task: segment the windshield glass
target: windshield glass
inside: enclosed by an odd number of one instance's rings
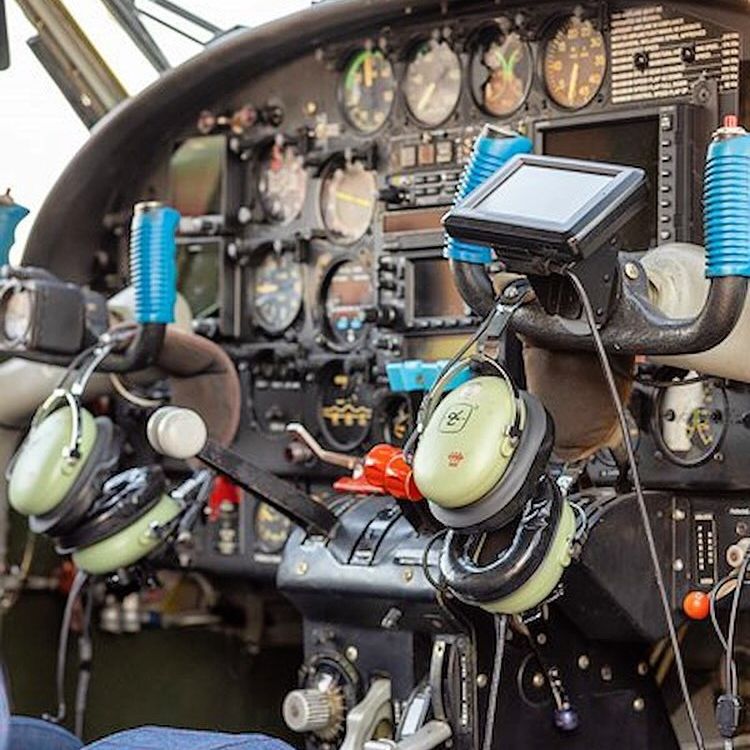
[[[0,73],[0,99],[3,103],[5,129],[0,144],[0,193],[10,188],[16,201],[30,209],[30,216],[20,223],[16,231],[16,243],[11,256],[16,261],[20,258],[34,218],[46,195],[61,172],[88,137],[89,132],[27,44],[27,40],[35,36],[36,30],[22,10],[23,1],[6,3],[9,39],[11,48],[11,67]],[[137,18],[152,40],[154,58],[162,57],[169,68],[199,53],[217,34],[241,26],[252,27],[310,6],[310,0],[278,0],[268,3],[250,0],[136,0]],[[128,95],[136,94],[159,76],[159,69],[142,50],[111,11],[112,4],[104,0],[62,0],[66,9]],[[168,10],[170,5],[175,5],[207,22],[204,28]]]

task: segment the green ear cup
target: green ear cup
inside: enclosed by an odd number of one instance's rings
[[[571,546],[575,532],[575,516],[569,504],[565,501],[557,531],[552,544],[544,560],[529,580],[512,593],[495,602],[481,604],[482,608],[490,612],[505,614],[519,614],[530,610],[545,600],[552,592],[560,580],[565,569],[571,562]]]
[[[153,525],[160,526],[173,520],[181,510],[181,506],[168,495],[163,495],[157,504],[146,513],[115,534],[91,545],[78,550],[73,555],[73,560],[78,568],[90,574],[99,575],[110,573],[120,568],[129,566],[146,556],[159,546],[162,540],[152,529]]]
[[[508,428],[513,425],[515,412],[515,396],[506,382],[501,378],[494,376],[480,376],[462,384],[443,399],[428,420],[413,459],[414,479],[419,489],[428,500],[443,508],[459,508],[472,504],[483,496],[501,480],[515,451],[515,441],[508,433]]]
[[[96,440],[97,426],[94,417],[86,409],[81,409],[80,458],[70,461],[64,457],[64,451],[70,441],[73,413],[70,408],[62,407],[47,416],[33,428],[20,448],[11,471],[8,488],[8,500],[12,508],[25,515],[42,515],[51,511],[65,498],[82,470]]]

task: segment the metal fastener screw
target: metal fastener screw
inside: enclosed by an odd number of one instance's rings
[[[637,265],[632,262],[627,262],[624,267],[624,272],[627,278],[632,280],[636,280],[639,276],[639,270]]]
[[[605,665],[600,669],[601,680],[608,682],[612,680],[612,670],[610,666]]]
[[[476,683],[479,688],[485,688],[488,683],[488,678],[486,674],[480,673],[476,679]]]
[[[403,572],[403,578],[406,583],[407,583],[411,582],[414,576],[414,572],[413,572],[412,568],[406,568]]]
[[[684,568],[684,563],[682,559],[678,558],[673,561],[673,562],[672,566],[674,571],[677,572],[681,572]]]
[[[677,507],[673,512],[672,516],[674,521],[680,521],[685,520],[686,516],[685,511]]]
[[[358,655],[358,650],[355,646],[351,645],[346,648],[345,653],[347,659],[352,662],[356,662]]]
[[[544,686],[545,682],[545,676],[540,672],[538,672],[533,675],[532,679],[532,683],[535,688],[540,689]]]
[[[547,642],[547,638],[546,634],[543,633],[539,633],[536,638],[536,640],[539,645],[543,645]]]
[[[590,665],[590,658],[585,654],[581,654],[578,658],[577,662],[579,669],[584,670],[588,669]]]
[[[643,698],[639,697],[634,700],[632,705],[635,712],[639,712],[643,711],[645,707],[645,702]]]
[[[296,567],[296,571],[298,575],[302,576],[306,574],[308,570],[308,564],[303,561],[298,563]]]
[[[644,676],[648,673],[649,669],[648,663],[646,662],[640,662],[637,667],[637,671],[640,676]]]

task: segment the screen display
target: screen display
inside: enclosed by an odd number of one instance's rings
[[[226,141],[223,135],[189,138],[176,149],[171,159],[169,168],[170,200],[173,207],[179,211],[181,215],[191,217],[223,214],[223,192],[226,152]]]
[[[658,171],[659,128],[656,116],[594,125],[585,125],[545,130],[543,136],[543,153],[549,155],[608,162],[641,168],[647,173],[649,196],[646,207],[623,228],[621,235],[625,250],[644,250],[655,244],[657,221],[657,200],[656,191]]]
[[[218,307],[219,291],[219,273],[220,243],[214,242],[179,244],[178,249],[177,260],[178,282],[178,290],[184,296],[190,307],[194,318],[205,317],[215,312]]]
[[[467,309],[455,285],[448,261],[442,258],[426,258],[412,260],[414,272],[414,317],[419,318],[455,318],[467,315]]]
[[[615,179],[615,175],[606,175],[527,164],[523,164],[495,189],[477,204],[476,208],[484,212],[523,217],[529,221],[565,223],[590,200]]]

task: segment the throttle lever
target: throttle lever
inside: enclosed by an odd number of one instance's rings
[[[163,455],[179,459],[197,458],[211,468],[227,477],[244,490],[268,503],[307,531],[331,535],[339,520],[327,507],[299,489],[293,484],[278,477],[208,438],[207,428],[200,415],[189,409],[171,406],[161,408],[150,417],[147,427],[147,436],[154,450]]]

